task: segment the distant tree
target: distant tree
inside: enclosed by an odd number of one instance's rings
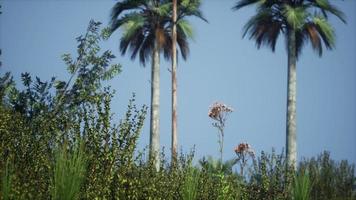
[[[144,66],[149,58],[151,58],[152,69],[151,70],[151,85],[150,140],[150,157],[158,170],[159,167],[159,107],[160,103],[159,99],[160,93],[160,54],[162,51],[166,60],[170,59],[172,54],[172,5],[171,0],[125,0],[115,4],[111,13],[111,33],[123,27],[123,33],[120,40],[120,50],[123,55],[129,50],[131,51],[131,59],[135,59],[139,54],[139,60]],[[200,1],[196,0],[182,0],[179,5],[179,12],[176,24],[177,26],[177,42],[183,59],[186,59],[189,52],[188,39],[192,37],[192,29],[190,25],[184,18],[192,15],[204,19],[199,10]]]
[[[333,27],[328,23],[328,16],[331,14],[339,18],[342,22],[346,23],[344,13],[338,9],[327,0],[239,0],[232,9],[235,10],[252,5],[257,5],[257,13],[248,21],[244,27],[244,37],[248,32],[249,38],[256,41],[257,49],[264,45],[270,47],[274,53],[277,39],[281,33],[286,37],[288,60],[288,83],[287,106],[287,117],[286,140],[286,144],[288,163],[296,168],[297,150],[297,145],[296,138],[297,134],[296,127],[296,61],[300,57],[301,51],[306,42],[310,41],[314,50],[321,56],[323,51],[323,45],[328,49],[333,49],[335,45],[335,35]]]

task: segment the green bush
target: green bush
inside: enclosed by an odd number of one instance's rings
[[[355,176],[354,165],[350,165],[346,160],[340,161],[342,162],[337,162],[330,158],[330,152],[324,152],[317,157],[302,161],[300,164],[300,170],[303,171],[307,170],[309,174],[312,185],[311,194],[311,199],[316,200],[328,199],[332,200],[345,199],[356,199],[356,195],[353,192],[353,188],[355,184]]]
[[[250,170],[250,178],[249,182],[246,187],[247,187],[246,192],[248,193],[249,199],[290,199],[290,190],[293,177],[292,169],[287,167],[286,163],[287,163],[283,151],[280,155],[276,154],[273,149],[271,155],[261,151],[261,156],[255,160],[253,166]]]

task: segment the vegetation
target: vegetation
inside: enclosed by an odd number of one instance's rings
[[[149,151],[138,149],[137,145],[147,112],[147,106],[136,107],[134,94],[128,103],[127,110],[117,125],[113,123],[111,108],[111,100],[114,94],[110,87],[103,87],[104,83],[120,73],[121,65],[111,63],[115,56],[109,51],[102,51],[100,47],[101,42],[109,37],[112,31],[122,26],[126,27],[120,46],[122,53],[131,47],[133,59],[139,52],[142,64],[151,55],[154,69],[161,49],[165,55],[170,56],[171,46],[163,41],[170,42],[170,13],[171,5],[168,1],[128,0],[116,3],[113,12],[113,19],[111,28],[100,29],[101,22],[90,21],[85,34],[77,38],[77,55],[64,54],[62,58],[70,75],[69,81],[58,80],[52,77],[49,81],[44,81],[27,73],[21,74],[22,86],[17,87],[10,73],[0,75],[0,200],[19,199],[163,199],[203,200],[207,199],[230,200],[253,200],[257,199],[276,200],[304,200],[309,199],[356,200],[355,183],[356,185],[355,166],[345,160],[338,162],[332,159],[329,152],[324,152],[317,157],[303,160],[297,165],[288,165],[291,161],[290,154],[271,152],[256,153],[248,143],[241,143],[235,148],[236,158],[224,161],[222,157],[224,130],[228,113],[233,109],[223,104],[213,104],[208,115],[214,121],[213,126],[218,129],[220,158],[204,157],[194,164],[194,151],[177,155],[175,162],[169,162],[164,150],[160,151],[152,147],[152,135]],[[177,42],[184,58],[188,50],[186,40],[190,34],[189,26],[182,18],[192,15],[202,18],[199,8],[200,1],[178,0],[177,21]],[[316,1],[312,5],[343,18],[342,13],[327,4],[319,4],[325,1]],[[267,43],[273,46],[265,36],[265,31],[251,32],[259,44]],[[300,4],[285,5],[286,13],[291,12],[299,16]],[[309,31],[318,31],[319,37],[324,37],[319,25],[308,21]],[[260,10],[278,9],[278,2],[270,8],[269,1],[262,1]],[[246,30],[261,28],[259,23],[262,18],[254,18],[253,22]],[[239,8],[257,2],[256,0],[241,0],[235,7]],[[291,27],[296,40],[301,30]],[[310,32],[303,36],[316,40]],[[151,156],[154,149],[161,156]],[[124,11],[133,11],[121,16]],[[289,19],[282,17],[281,21]]]
[[[233,8],[235,10],[255,4],[257,7],[257,14],[252,17],[246,24],[244,28],[244,35],[249,34],[251,39],[255,40],[258,48],[264,45],[270,47],[274,53],[278,37],[282,33],[286,39],[286,43],[288,58],[288,71],[287,114],[286,151],[289,163],[296,168],[297,166],[296,116],[296,63],[306,42],[310,41],[314,50],[321,56],[323,51],[323,44],[328,49],[333,49],[335,44],[335,34],[333,28],[328,21],[328,15],[332,14],[338,17],[342,22],[346,23],[344,14],[327,0],[302,0],[270,1],[246,0],[239,0]]]

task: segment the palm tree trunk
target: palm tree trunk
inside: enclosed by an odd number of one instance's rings
[[[160,152],[160,144],[159,121],[159,116],[160,94],[160,67],[159,46],[157,38],[155,44],[153,51],[152,60],[151,86],[151,109],[150,116],[151,114],[150,125],[150,159],[152,159],[155,167],[156,167],[157,171],[159,170],[160,162],[159,154]]]
[[[172,34],[172,145],[172,151],[172,155],[171,157],[173,166],[176,163],[177,159],[177,147],[178,143],[177,138],[177,79],[176,75],[177,65],[177,54],[176,47],[177,35],[176,30],[177,10],[177,0],[173,0],[173,12],[172,19],[173,23]]]
[[[296,41],[295,30],[291,29],[288,34],[288,78],[287,101],[287,121],[286,140],[287,160],[289,165],[296,169],[297,165],[297,148],[296,133],[297,135],[296,128],[296,86],[297,88],[296,81]]]

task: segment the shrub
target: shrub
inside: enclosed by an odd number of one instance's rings
[[[246,192],[248,193],[250,200],[251,198],[260,199],[290,199],[290,189],[292,181],[292,175],[293,177],[292,169],[288,168],[286,164],[286,159],[283,153],[277,155],[273,149],[272,154],[268,154],[264,152],[261,152],[261,156],[254,161],[253,168],[250,169],[250,177],[249,184],[245,187],[247,187]]]
[[[354,179],[355,181],[354,165],[349,164],[346,160],[340,161],[342,162],[337,162],[330,158],[330,152],[324,152],[316,157],[317,158],[306,159],[300,163],[300,171],[304,171],[306,170],[309,172],[310,180],[312,180],[311,199],[315,200],[330,199],[330,200],[337,199],[355,199],[356,197],[353,193],[353,185],[355,184]]]

